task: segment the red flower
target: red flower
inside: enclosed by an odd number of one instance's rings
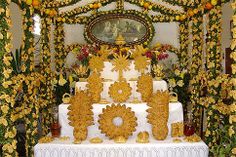
[[[151,51],[147,51],[145,54],[147,58],[152,58],[152,52]]]
[[[160,53],[162,54],[158,55],[158,60],[162,60],[168,58],[169,55],[166,53]]]
[[[79,54],[81,55],[77,55],[79,56],[77,57],[79,61],[83,61],[85,57],[83,54]]]

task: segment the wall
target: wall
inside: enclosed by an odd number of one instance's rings
[[[23,29],[22,24],[22,13],[20,9],[17,4],[13,3],[10,3],[10,14],[12,22],[12,27],[10,29],[11,34],[12,32],[13,38],[12,42],[13,46],[12,50],[13,52],[17,49],[19,49],[22,44]]]
[[[231,38],[230,22],[232,19],[233,11],[230,5],[230,3],[226,3],[228,4],[224,4],[222,9],[223,15],[223,21],[222,25],[223,29],[221,42],[222,44],[222,49],[223,53],[225,53],[225,49],[230,47],[232,36]],[[223,60],[223,63],[222,63],[225,68],[225,60]]]

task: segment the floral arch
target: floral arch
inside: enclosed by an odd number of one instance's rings
[[[193,1],[179,0],[163,0],[168,4],[181,7],[183,11],[174,10],[150,1],[128,0],[103,0],[78,7],[70,11],[60,13],[59,8],[75,4],[80,0],[67,0],[63,2],[53,1],[43,1],[39,4],[35,3],[31,3],[27,0],[2,0],[0,4],[0,56],[1,60],[0,65],[0,69],[1,73],[0,78],[1,83],[0,108],[0,141],[4,141],[2,144],[3,156],[17,156],[16,145],[16,132],[15,123],[19,120],[24,120],[26,128],[26,139],[27,156],[33,156],[33,147],[38,141],[38,123],[37,119],[41,116],[42,122],[43,134],[46,135],[49,131],[49,127],[52,121],[52,108],[55,101],[54,92],[52,86],[52,81],[55,76],[50,68],[51,64],[50,36],[51,26],[55,25],[55,37],[54,42],[56,54],[55,59],[56,67],[57,71],[63,69],[64,64],[64,60],[68,52],[80,44],[65,46],[64,39],[64,23],[71,24],[85,24],[89,17],[80,15],[91,11],[95,14],[103,7],[112,2],[116,2],[116,10],[124,10],[124,2],[131,3],[140,7],[148,14],[149,11],[159,12],[159,15],[149,15],[153,22],[179,22],[180,42],[180,47],[178,53],[181,67],[189,70],[191,79],[189,87],[191,93],[190,100],[193,107],[194,117],[195,121],[199,129],[201,126],[201,115],[203,108],[207,114],[207,127],[205,135],[205,140],[210,148],[215,149],[221,141],[219,137],[227,135],[229,141],[222,141],[227,145],[220,148],[225,152],[227,148],[231,154],[235,153],[236,145],[235,137],[236,125],[236,94],[235,90],[236,84],[236,54],[236,30],[236,1],[232,0],[232,7],[234,11],[233,22],[233,38],[231,46],[232,51],[231,56],[234,60],[232,66],[232,73],[231,78],[222,74],[222,64],[223,56],[220,43],[222,28],[222,5],[230,0]],[[22,10],[24,34],[22,38],[23,42],[21,55],[23,59],[20,73],[14,73],[12,66],[13,58],[11,54],[11,35],[9,31],[11,24],[9,4],[12,2],[17,3]],[[40,13],[41,17],[41,63],[39,69],[35,69],[33,51],[34,53],[33,37],[32,33],[33,29],[33,17],[34,13]],[[203,15],[208,16],[207,29],[208,39],[205,44],[207,48],[204,57],[203,50]],[[23,90],[25,94],[22,104],[16,104],[15,99],[18,90]],[[221,93],[227,91],[230,102],[224,102],[225,95]],[[206,93],[201,95],[202,87],[206,85]],[[192,39],[188,40],[191,33]],[[233,86],[225,86],[230,83]],[[188,45],[192,45],[190,50]],[[219,131],[222,127],[224,131]]]

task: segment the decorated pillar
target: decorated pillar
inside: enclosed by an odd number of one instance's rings
[[[50,42],[50,35],[52,19],[45,16],[43,16],[41,20],[42,25],[41,32],[41,45],[42,67],[42,75],[43,75],[45,79],[43,83],[43,85],[40,92],[41,96],[40,96],[43,100],[43,104],[41,104],[42,114],[42,124],[43,134],[46,135],[50,130],[50,125],[52,121],[52,112],[53,98],[52,81],[53,79],[51,69],[51,61]]]
[[[178,54],[180,65],[182,68],[186,68],[189,64],[188,46],[189,44],[189,21],[187,20],[183,20],[185,21],[181,22],[179,26],[180,34],[179,38],[180,46],[179,54]]]
[[[201,126],[201,116],[202,110],[200,104],[200,95],[201,89],[200,87],[201,83],[199,77],[202,77],[197,74],[202,70],[202,62],[203,52],[202,54],[203,48],[203,16],[202,12],[204,11],[199,11],[196,15],[192,17],[192,54],[190,71],[191,75],[191,79],[190,83],[191,89],[191,98],[190,96],[192,108],[195,126],[196,126],[196,133],[200,134]]]
[[[229,122],[230,126],[228,132],[231,139],[232,143],[234,143],[232,146],[231,153],[234,155],[236,155],[236,135],[236,0],[233,0],[232,4],[233,12],[234,14],[232,20],[233,18],[233,29],[231,30],[233,34],[233,38],[231,44],[231,48],[232,52],[231,55],[230,55],[233,60],[233,62],[231,66],[232,68],[232,77],[231,82],[233,83],[232,92],[231,90],[231,95],[234,101],[233,102],[230,106],[230,111]]]
[[[206,111],[207,123],[207,127],[205,135],[206,139],[206,143],[207,143],[210,149],[215,145],[217,144],[217,138],[219,138],[217,134],[217,129],[219,129],[220,119],[218,115],[218,111],[214,109],[214,105],[219,104],[221,99],[220,96],[220,87],[219,89],[220,84],[215,83],[221,81],[216,79],[222,72],[222,64],[223,56],[221,48],[221,44],[222,22],[222,11],[221,4],[214,7],[214,8],[209,11],[208,16],[209,21],[207,27],[207,34],[208,34],[206,46],[207,48],[207,52],[206,56],[207,60],[206,65],[208,77],[208,90],[207,88],[208,94],[208,98]]]
[[[0,34],[0,60],[1,58],[0,65],[0,82],[1,84],[0,89],[1,93],[0,98],[0,139],[2,147],[3,156],[18,156],[17,152],[16,151],[16,146],[17,142],[15,139],[16,133],[16,129],[14,123],[14,122],[11,117],[12,114],[14,110],[15,101],[14,100],[15,98],[13,94],[13,84],[12,80],[13,74],[13,69],[11,65],[12,58],[11,53],[12,44],[11,43],[11,39],[12,35],[9,31],[11,24],[10,13],[9,4],[12,2],[9,0],[2,0],[0,4],[0,29],[1,27]]]
[[[65,48],[64,41],[65,34],[64,30],[63,19],[65,18],[58,17],[55,24],[54,37],[55,52],[55,56],[56,70],[58,72],[60,72],[61,68],[62,70],[65,63],[65,59],[67,55],[67,51],[66,53],[64,49]]]

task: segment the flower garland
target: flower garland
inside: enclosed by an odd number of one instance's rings
[[[194,2],[193,4],[192,1],[186,0],[162,0],[164,1],[174,5],[181,6],[185,8],[187,7],[191,7],[194,6]]]
[[[190,99],[193,107],[193,111],[194,121],[196,125],[196,130],[199,131],[200,131],[200,127],[201,111],[201,107],[199,106],[200,90],[200,82],[195,81],[201,79],[197,79],[198,75],[198,73],[201,69],[202,65],[202,60],[203,40],[202,42],[203,36],[203,17],[201,13],[199,13],[192,18],[192,31],[193,37],[192,58],[192,62],[190,71],[191,75],[190,87],[192,88],[191,92],[191,96]]]
[[[176,16],[161,15],[152,15],[150,16],[152,20],[152,22],[156,23],[157,22],[177,22],[180,20],[176,18]]]
[[[102,0],[99,2],[90,3],[84,6],[78,7],[74,9],[71,11],[64,12],[59,15],[62,17],[68,17],[75,16],[79,14],[86,13],[94,9],[98,9],[102,6],[104,6],[114,1],[112,0]]]
[[[45,8],[59,8],[75,4],[76,3],[81,0],[64,0],[62,1],[43,1],[45,2],[41,5],[45,6]]]
[[[83,46],[81,44],[78,43],[74,44],[66,45],[63,50],[65,53],[66,54],[67,54],[77,48],[81,48]]]
[[[24,79],[24,83],[26,88],[27,86],[27,90],[24,96],[23,101],[24,107],[24,111],[21,112],[21,114],[26,110],[28,110],[28,114],[25,114],[24,118],[26,130],[26,141],[25,145],[26,151],[27,156],[31,156],[33,153],[33,148],[35,144],[36,144],[38,139],[37,130],[38,123],[37,119],[39,118],[39,110],[38,101],[35,99],[38,92],[37,91],[38,78],[42,78],[42,76],[36,73],[33,73],[35,64],[34,63],[34,48],[33,46],[34,42],[33,37],[34,39],[33,32],[33,19],[34,9],[32,5],[25,4],[27,3],[25,2],[20,2],[21,1],[18,2],[23,11],[23,24],[24,34],[23,39],[24,47],[23,45],[24,50],[22,54],[22,61],[24,64],[22,67],[22,72],[25,74]]]
[[[168,8],[159,4],[144,0],[140,1],[141,0],[125,0],[128,2],[132,4],[135,4],[139,6],[144,8],[146,10],[158,11],[159,12],[162,14],[170,16],[175,16],[180,15],[183,13],[181,12],[180,11]]]
[[[65,60],[67,54],[64,50],[64,40],[65,34],[63,24],[62,22],[56,21],[55,26],[54,34],[55,38],[54,37],[55,52],[56,50],[55,59],[56,67],[56,71],[60,71],[60,69],[62,69],[64,64],[64,60]]]
[[[231,95],[234,101],[233,102],[230,106],[230,111],[231,113],[229,119],[230,119],[229,122],[230,124],[229,135],[232,139],[235,139],[236,125],[236,102],[236,82],[235,84],[236,76],[236,68],[235,70],[236,64],[236,31],[236,2],[235,0],[231,3],[234,12],[233,19],[233,29],[231,30],[233,33],[233,39],[231,45],[231,49],[234,51],[231,53],[231,57],[233,60],[233,64],[231,65],[232,69],[232,80],[231,80],[233,84],[232,91],[231,90]],[[231,152],[232,154],[236,155],[236,144],[235,140],[232,142],[234,143],[232,147]]]
[[[180,42],[180,47],[179,54],[177,54],[179,57],[180,63],[180,67],[183,68],[187,67],[189,63],[188,64],[189,58],[188,53],[189,37],[189,21],[184,21],[180,23],[179,28],[180,33],[178,34],[180,34],[179,38]]]
[[[205,136],[206,136],[206,142],[208,145],[210,149],[216,145],[217,137],[218,135],[216,134],[217,129],[219,129],[219,123],[220,119],[218,111],[213,108],[215,104],[217,104],[222,101],[221,100],[219,93],[221,89],[219,87],[221,79],[216,77],[221,73],[222,69],[221,61],[222,61],[221,47],[220,43],[222,28],[221,29],[222,17],[222,13],[221,6],[215,6],[214,8],[209,11],[209,21],[207,29],[207,31],[209,35],[207,43],[207,62],[208,80],[209,78],[208,87],[208,107],[206,112],[207,114],[207,128]],[[226,81],[226,78],[222,79]]]
[[[26,128],[26,142],[25,146],[26,148],[26,152],[27,156],[31,156],[34,154],[33,151],[33,147],[37,144],[38,140],[38,130],[37,125],[38,127],[39,111],[40,107],[39,105],[39,101],[37,98],[38,91],[40,86],[40,80],[44,79],[43,78],[43,76],[38,73],[33,73],[32,71],[32,73],[26,76],[25,79],[25,84],[27,87],[27,93],[24,97],[24,103],[28,104],[25,106],[24,110],[28,111],[28,112],[24,117]]]
[[[89,17],[85,16],[78,16],[73,18],[71,17],[65,17],[65,23],[68,24],[84,24],[88,21]]]
[[[13,156],[17,156],[16,147],[16,143],[18,142],[14,139],[16,135],[16,129],[14,125],[14,122],[9,118],[14,108],[15,101],[14,100],[14,95],[12,95],[13,90],[12,83],[12,72],[13,70],[10,63],[13,58],[11,56],[11,52],[10,52],[12,47],[11,40],[11,35],[9,31],[11,24],[9,4],[12,2],[9,0],[3,0],[0,4],[0,28],[2,28],[0,34],[0,57],[3,62],[0,63],[0,69],[1,73],[0,76],[0,80],[2,85],[0,89],[2,92],[0,99],[1,100],[0,121],[0,140],[3,147],[2,146],[3,155],[8,157]],[[3,75],[5,70],[7,70],[7,75]],[[7,140],[4,139],[7,138]]]
[[[117,0],[117,9],[122,10],[124,10],[124,0]]]
[[[50,106],[52,105],[53,101],[53,94],[51,80],[53,80],[53,77],[51,72],[51,68],[50,63],[51,65],[51,61],[50,44],[49,46],[50,40],[50,33],[48,33],[51,29],[52,20],[49,18],[45,16],[43,16],[41,21],[42,25],[42,30],[41,28],[42,36],[41,49],[42,49],[41,53],[42,59],[42,66],[41,68],[45,70],[41,74],[45,77],[45,81],[41,89],[40,94],[44,101],[42,105],[43,112],[43,134],[45,135],[49,132],[50,128],[49,127],[52,121],[52,117],[51,115],[52,109]]]

